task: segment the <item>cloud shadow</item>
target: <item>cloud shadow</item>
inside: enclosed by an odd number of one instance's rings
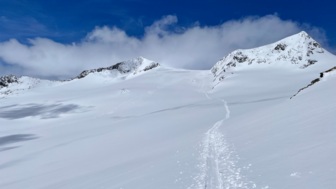
[[[9,119],[11,120],[29,117],[40,117],[41,119],[45,119],[56,118],[63,114],[69,113],[74,111],[80,109],[81,107],[75,104],[53,104],[49,105],[41,104],[35,104],[31,103],[33,104],[25,104],[19,105],[19,104],[7,106],[0,107],[0,118]]]

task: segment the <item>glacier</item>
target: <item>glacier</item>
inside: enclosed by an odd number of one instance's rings
[[[25,76],[19,77],[10,76],[1,78],[5,84],[0,86],[0,188],[9,189],[74,189],[78,188],[155,189],[219,189],[258,188],[262,189],[303,188],[334,188],[336,184],[336,106],[335,102],[336,56],[324,49],[304,31],[272,44],[261,47],[234,51],[216,63],[211,70],[190,70],[171,68],[147,59],[140,57],[104,68],[84,71],[72,79],[65,81],[50,81]],[[307,87],[317,77],[320,81]]]

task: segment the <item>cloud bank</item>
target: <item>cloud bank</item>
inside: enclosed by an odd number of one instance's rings
[[[232,20],[216,26],[201,26],[196,23],[192,26],[184,28],[178,25],[178,17],[170,15],[163,17],[144,29],[144,35],[140,37],[129,36],[126,32],[116,27],[97,27],[79,42],[70,44],[62,44],[46,38],[39,38],[29,39],[29,44],[24,44],[14,39],[9,40],[4,42],[0,42],[0,61],[4,62],[6,65],[0,63],[0,74],[7,73],[6,67],[19,74],[48,78],[68,78],[76,75],[83,70],[87,69],[113,65],[118,62],[140,56],[159,62],[164,65],[177,68],[200,69],[210,69],[218,60],[232,51],[239,48],[251,48],[274,42],[288,36],[299,32],[305,30],[322,43],[326,41],[325,35],[320,29],[302,24],[289,20],[283,20],[275,15],[270,15],[262,17],[249,17],[238,20]]]

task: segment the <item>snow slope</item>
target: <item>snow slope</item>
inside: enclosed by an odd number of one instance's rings
[[[226,133],[227,139],[233,143],[241,159],[238,165],[243,164],[250,163],[252,172],[250,173],[251,179],[260,185],[266,185],[270,188],[335,188],[336,165],[335,156],[335,140],[336,134],[335,127],[336,123],[335,114],[336,109],[335,102],[336,89],[335,89],[336,75],[332,75],[309,88],[290,100],[286,98],[261,109],[254,109],[246,114],[242,114],[234,116],[223,125],[221,132]],[[240,108],[238,104],[231,104],[231,112],[237,112]],[[249,102],[251,109],[255,106],[253,103],[262,103],[261,102]],[[244,108],[248,108],[247,104]]]
[[[291,71],[312,72],[316,74],[329,68],[335,64],[329,60],[334,59],[334,56],[320,46],[320,45],[304,31],[279,41],[272,44],[253,49],[236,50],[217,62],[211,70],[215,77],[215,83],[217,84],[225,78],[241,70],[247,69],[264,67],[274,69],[287,69]]]
[[[303,32],[267,46],[249,50],[240,50],[241,54],[266,59],[267,63],[247,62],[236,63],[235,67],[229,65],[236,52],[216,64],[212,71],[202,71],[173,69],[162,66],[137,74],[133,74],[137,67],[125,75],[112,70],[93,71],[84,77],[64,82],[53,82],[42,80],[28,90],[20,90],[15,93],[4,94],[0,101],[0,188],[12,189],[105,188],[141,189],[158,188],[177,189],[272,188],[276,189],[289,188],[334,188],[336,184],[336,135],[335,100],[336,92],[335,88],[336,76],[335,71],[328,72],[319,82],[307,88],[290,99],[298,90],[306,86],[314,79],[320,77],[320,73],[336,66],[336,57],[320,47],[307,56],[307,50],[312,39]],[[286,44],[285,52],[301,47],[300,52],[293,55],[302,54],[302,59],[297,63],[287,62],[293,58],[277,60],[278,52],[274,50],[277,44]],[[11,90],[32,86],[18,83],[3,87],[0,91]],[[303,67],[311,57],[318,61],[315,64]]]
[[[21,93],[25,93],[26,90],[30,90],[31,89],[40,87],[44,88],[47,87],[52,86],[57,83],[61,83],[59,81],[55,81],[43,80],[35,78],[24,76],[19,77],[11,75],[7,76],[2,76],[0,79],[0,99],[8,97],[8,94],[12,96]]]

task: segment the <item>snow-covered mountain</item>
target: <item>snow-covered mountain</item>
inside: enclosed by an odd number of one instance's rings
[[[67,81],[50,81],[24,77],[3,77],[0,92],[4,98],[0,98],[0,188],[11,189],[74,189],[78,188],[155,189],[248,189],[252,188],[267,189],[299,188],[312,189],[320,188],[333,189],[336,185],[336,117],[335,91],[336,73],[336,57],[328,52],[304,32],[275,43],[254,49],[234,51],[216,64],[211,70],[195,71],[168,68],[140,57],[108,67],[84,71],[77,78]],[[2,94],[6,91],[17,91],[7,94]],[[320,80],[309,85],[316,79]]]
[[[305,69],[315,64],[320,64],[314,67],[321,71],[326,69],[331,66],[328,60],[334,56],[321,47],[321,45],[308,35],[305,31],[299,33],[269,45],[263,46],[258,48],[239,50],[234,51],[216,63],[211,70],[216,79],[217,83],[239,70],[251,67],[268,67],[270,66],[283,68],[287,68],[291,70]]]
[[[94,73],[107,72],[111,74],[111,73],[116,77],[121,75],[121,76],[125,77],[128,75],[134,75],[150,70],[159,66],[159,63],[152,61],[149,60],[142,57],[138,57],[130,60],[118,63],[109,67],[87,70],[84,71],[79,75],[76,78],[80,79],[85,77],[90,74]]]
[[[12,95],[16,94],[23,93],[27,90],[40,86],[43,87],[50,86],[54,83],[58,83],[56,81],[42,80],[41,79],[24,76],[6,75],[8,76],[1,76],[0,79],[0,98],[4,98],[8,96],[8,95]]]
[[[14,94],[23,93],[28,90],[38,87],[53,86],[63,84],[61,83],[72,81],[70,80],[82,79],[90,75],[90,79],[89,77],[88,80],[100,80],[104,77],[110,80],[120,80],[129,79],[152,69],[159,67],[159,63],[146,59],[142,57],[139,57],[122,62],[117,63],[109,67],[100,68],[88,70],[85,70],[79,74],[79,75],[72,79],[64,81],[52,81],[35,78],[24,76],[13,76],[15,75],[1,76],[0,79],[0,98],[6,97],[10,94]]]

